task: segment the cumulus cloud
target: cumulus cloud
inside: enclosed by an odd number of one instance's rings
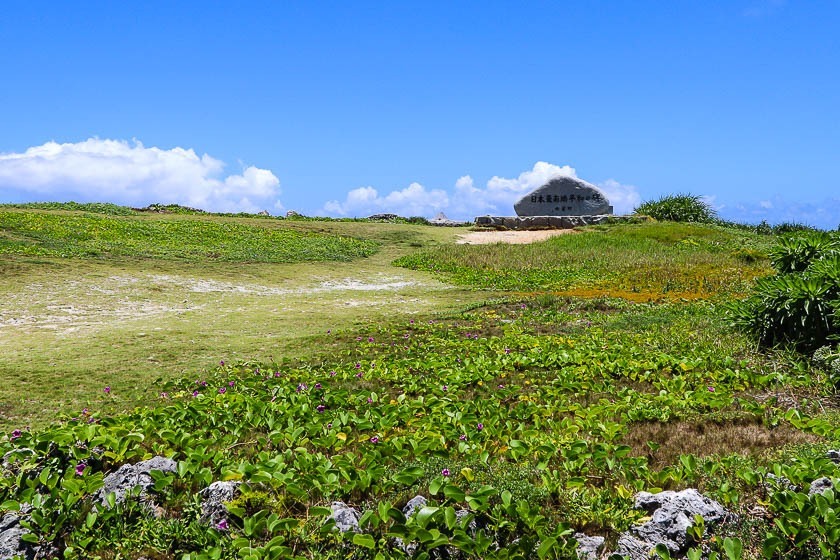
[[[408,188],[382,195],[373,187],[360,187],[349,192],[344,201],[332,200],[325,204],[321,211],[329,215],[350,216],[362,216],[378,213],[393,213],[405,216],[418,215],[432,217],[439,212],[444,212],[452,219],[470,220],[477,215],[513,215],[513,205],[519,198],[558,176],[577,177],[576,170],[568,165],[560,166],[540,161],[530,169],[513,178],[494,176],[483,186],[477,186],[470,175],[460,176],[449,190],[428,189],[417,183],[412,183]],[[629,213],[641,201],[636,187],[622,184],[611,178],[598,185],[606,194],[617,213]]]
[[[224,163],[206,154],[198,156],[194,150],[177,147],[167,150],[145,146],[140,142],[93,138],[77,143],[48,142],[28,149],[22,153],[0,153],[0,190],[23,200],[35,199],[60,201],[97,202],[105,201],[132,206],[145,206],[154,202],[179,204],[217,212],[255,212],[269,208],[283,210],[278,198],[280,194],[280,181],[270,170],[249,166],[239,174],[223,175]]]
[[[393,191],[382,197],[376,189],[370,186],[358,188],[350,191],[343,202],[335,200],[329,201],[325,204],[323,210],[330,215],[361,217],[378,213],[393,213],[405,216],[427,216],[432,215],[448,207],[450,203],[448,194],[440,189],[428,190],[421,184],[414,182],[404,189]]]

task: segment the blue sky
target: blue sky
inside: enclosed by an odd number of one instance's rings
[[[840,3],[833,1],[732,0],[725,2],[185,2],[36,2],[9,0],[0,14],[0,202],[51,200],[106,201],[135,205],[172,202],[226,211],[266,209],[277,215],[291,209],[307,214],[361,216],[381,212],[469,219],[485,213],[511,215],[513,201],[555,173],[574,174],[605,189],[618,211],[630,211],[638,202],[677,192],[707,196],[724,217],[749,222],[801,221],[832,229],[840,225],[840,39]]]

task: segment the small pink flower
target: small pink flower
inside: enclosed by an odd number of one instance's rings
[[[220,387],[218,390],[219,394],[224,394],[226,392],[226,388],[224,387]]]
[[[21,437],[22,433],[20,429],[16,429],[14,430],[13,430],[10,436],[10,440],[13,440],[18,438]]]
[[[168,393],[166,392],[161,392],[159,396],[163,399],[167,399],[168,397]]]
[[[328,335],[329,334],[331,333],[331,329],[329,329],[326,331]]]
[[[198,390],[194,390],[192,394],[192,395],[195,399],[200,394]]]
[[[356,370],[361,368],[361,364],[357,362],[355,365]]]
[[[106,394],[110,394],[111,392],[111,388],[110,386],[106,386],[105,388],[104,386],[103,392]]]
[[[363,373],[362,372],[358,372],[355,376],[357,378],[361,378],[363,377]]]
[[[274,375],[275,378],[279,378],[281,375],[281,373],[279,372],[275,372]]]
[[[224,366],[225,364],[225,363],[223,360],[219,362],[220,364],[220,366]]]
[[[374,342],[374,338],[373,337],[369,337],[368,339],[368,343],[369,341],[370,343]]]
[[[714,392],[715,390],[716,389],[712,386],[709,386],[708,389],[709,392]]]
[[[512,350],[509,348],[505,348],[504,350],[505,354],[510,354]]]
[[[221,519],[216,525],[216,529],[220,530],[221,531],[227,531],[229,527],[228,523],[226,519]]]
[[[442,387],[442,391],[445,392],[448,390],[448,386],[447,385],[443,385]]]
[[[323,405],[318,405],[316,408],[317,412],[322,413],[325,411],[326,407]]]
[[[441,475],[445,477],[449,477],[451,473],[449,469],[448,468],[444,468],[441,472]]]
[[[465,434],[461,434],[459,437],[460,440],[462,441],[466,441],[467,439],[467,435]]]
[[[373,402],[372,398],[368,397],[367,399],[367,403],[369,404],[372,404]]]
[[[87,465],[83,462],[81,462],[76,465],[75,470],[75,474],[78,476],[82,476]]]
[[[315,390],[316,389],[322,389],[322,384],[319,382],[314,385]]]
[[[480,431],[484,429],[484,427],[483,423],[478,423],[476,427],[477,430]]]
[[[229,381],[228,385],[231,387],[233,387],[235,384],[235,382],[233,381]]]
[[[376,436],[372,436],[369,441],[374,444],[376,444],[379,442],[379,438]]]

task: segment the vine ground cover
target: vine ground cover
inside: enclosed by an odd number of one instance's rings
[[[751,340],[730,330],[721,308],[731,289],[721,281],[705,283],[710,299],[639,304],[612,298],[571,298],[548,294],[487,304],[460,305],[463,311],[389,318],[382,326],[337,324],[317,336],[318,351],[275,360],[231,361],[163,384],[158,404],[118,416],[104,411],[113,395],[100,390],[88,410],[52,428],[12,432],[0,445],[0,452],[13,452],[0,480],[0,502],[7,511],[34,502],[30,539],[56,547],[68,558],[347,558],[404,557],[395,539],[418,544],[418,554],[456,550],[477,558],[574,558],[574,531],[605,535],[609,545],[642,515],[631,507],[635,491],[697,487],[742,516],[715,537],[694,531],[696,542],[723,555],[740,547],[742,557],[817,557],[840,542],[829,521],[838,506],[829,491],[814,498],[803,492],[817,476],[840,477],[838,466],[825,457],[825,450],[840,443],[837,401],[827,373],[795,354],[778,350],[758,352]],[[727,262],[745,278],[761,273],[738,252],[763,254],[763,240],[713,228],[670,231],[640,228],[598,230],[592,235],[649,238],[666,246],[647,263]],[[137,502],[95,511],[90,497],[119,465],[161,454],[178,460],[178,473],[155,479],[154,498],[162,507],[160,518],[150,517]],[[223,526],[202,527],[195,494],[213,480],[243,482]],[[483,285],[495,285],[498,270],[519,266],[473,246],[457,261]],[[328,505],[339,499],[363,511],[362,533],[342,535],[332,530]],[[545,263],[565,259],[563,250],[549,242],[530,248]],[[409,520],[399,510],[417,494],[428,497],[429,505]],[[649,241],[628,241],[618,264],[635,262]],[[598,260],[584,260],[569,277],[583,282]],[[511,290],[536,289],[531,276],[508,279]],[[665,295],[662,284],[650,283],[651,294]],[[638,270],[624,268],[628,288]],[[719,435],[712,446],[705,427]],[[447,254],[449,246],[428,253]]]

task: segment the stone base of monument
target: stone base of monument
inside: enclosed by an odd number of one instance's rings
[[[564,229],[570,229],[581,226],[611,223],[644,221],[643,217],[635,216],[591,215],[584,216],[518,216],[508,217],[486,216],[475,217],[475,227],[514,230]]]

